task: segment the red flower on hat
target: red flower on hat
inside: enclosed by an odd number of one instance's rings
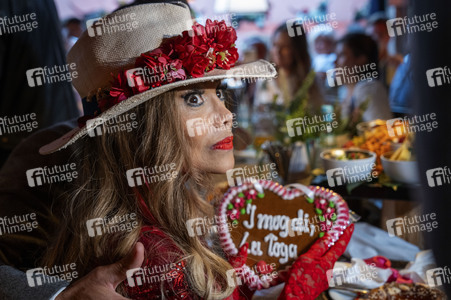
[[[124,100],[134,95],[134,93],[132,89],[129,85],[127,80],[126,73],[122,72],[119,72],[113,83],[109,93],[110,97],[106,98],[98,99],[98,106],[102,112],[106,110]]]
[[[169,64],[169,69],[167,75],[166,73],[166,78],[168,78],[168,82],[172,82],[178,80],[176,79],[182,80],[186,79],[186,74],[184,69],[183,68],[183,64],[181,60],[179,59],[173,59]]]
[[[119,72],[113,83],[109,93],[109,97],[102,99],[98,99],[98,108],[103,112],[118,103],[132,96],[163,85],[189,78],[199,78],[216,68],[229,69],[233,67],[238,57],[238,52],[235,46],[235,42],[237,37],[234,28],[226,25],[225,21],[215,21],[207,20],[205,26],[195,23],[190,31],[183,31],[181,36],[164,39],[160,47],[140,55],[136,60],[133,72],[127,71]],[[137,68],[142,68],[142,71]]]
[[[228,27],[225,23],[225,21],[216,21],[207,20],[205,27],[209,37],[212,41],[211,47],[215,49],[216,61],[217,66],[224,69],[229,69],[234,66],[235,63],[238,58],[238,52],[235,46],[235,42],[237,38],[236,32],[232,27]]]
[[[195,78],[202,77],[210,64],[210,60],[206,57],[202,55],[190,55],[185,59],[183,63],[186,70],[187,70],[188,74]]]

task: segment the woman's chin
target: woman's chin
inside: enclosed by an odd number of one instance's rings
[[[234,168],[235,162],[232,154],[232,157],[227,159],[223,159],[222,161],[218,162],[214,162],[208,166],[208,172],[215,174],[224,174],[229,170]]]

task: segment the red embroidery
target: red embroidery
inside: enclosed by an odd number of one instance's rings
[[[184,260],[178,261],[181,257],[181,252],[167,236],[159,229],[153,226],[144,226],[141,230],[142,234],[139,241],[143,244],[149,257],[145,261],[141,269],[139,280],[133,281],[131,286],[128,278],[124,283],[128,296],[134,299],[162,299],[162,294],[168,299],[196,299],[195,295],[192,295],[185,277],[185,270],[186,264]]]
[[[138,300],[151,299],[162,299],[163,294],[167,300],[183,299],[200,299],[200,297],[193,293],[188,284],[185,272],[186,262],[182,260],[183,253],[165,233],[155,225],[146,225],[141,228],[141,236],[139,240],[144,246],[147,256],[139,272],[139,276],[135,276],[124,281],[124,285],[127,293],[127,297]],[[141,197],[137,195],[139,205],[144,216],[149,223],[156,224],[155,220],[150,211]],[[240,295],[238,287],[233,294],[227,300],[251,299]],[[139,277],[139,281],[135,277]]]

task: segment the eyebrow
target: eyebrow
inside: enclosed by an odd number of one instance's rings
[[[180,95],[182,96],[180,97],[185,98],[187,95],[192,94],[199,94],[201,95],[205,93],[205,90],[197,89],[198,88],[194,88],[190,90],[188,90]]]

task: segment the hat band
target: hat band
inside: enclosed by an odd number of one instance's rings
[[[227,70],[234,66],[238,58],[238,53],[235,43],[237,36],[234,28],[226,25],[225,21],[212,21],[208,19],[205,26],[197,23],[192,26],[192,30],[183,31],[181,35],[164,39],[158,48],[142,54],[136,59],[134,68],[125,71],[121,71],[114,77],[110,90],[100,90],[94,95],[82,98],[84,116],[79,119],[79,128],[85,126],[86,121],[96,117],[113,106],[133,96],[167,84],[192,78],[198,78],[217,68]]]

